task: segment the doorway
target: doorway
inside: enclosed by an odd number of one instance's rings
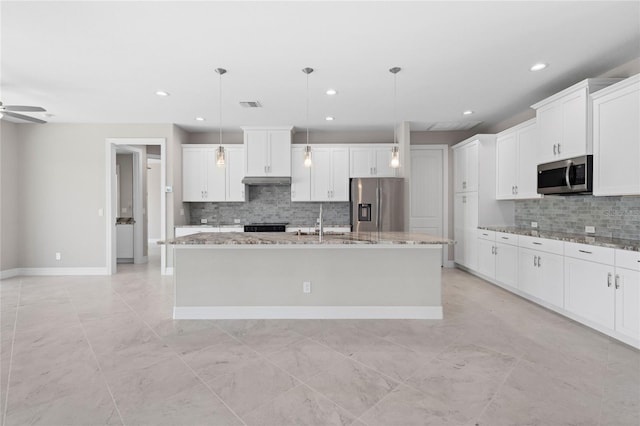
[[[447,194],[448,180],[448,145],[422,145],[420,146],[411,146],[411,154],[410,203],[410,232],[423,232],[435,236],[447,238],[448,232],[448,198]],[[446,244],[443,248],[442,258],[443,266],[448,264],[448,248]]]
[[[151,145],[159,145],[160,150],[160,174],[161,186],[155,190],[160,191],[160,239],[165,239],[166,233],[166,200],[164,190],[166,183],[166,140],[162,138],[108,138],[106,142],[107,160],[107,193],[106,258],[108,274],[117,274],[117,237],[116,222],[122,210],[118,211],[117,165],[116,160],[118,153],[132,154],[133,158],[133,219],[134,223],[133,232],[133,255],[134,263],[143,263],[147,261],[145,253],[148,243],[146,220],[146,212],[144,206],[147,199],[145,186],[147,169],[146,168],[146,148]],[[160,254],[161,260],[161,271],[163,275],[167,274],[166,261],[166,247],[162,246]]]

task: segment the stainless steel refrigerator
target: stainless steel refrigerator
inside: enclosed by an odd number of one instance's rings
[[[400,231],[405,231],[404,204],[404,178],[352,178],[351,183],[351,215],[353,232]]]

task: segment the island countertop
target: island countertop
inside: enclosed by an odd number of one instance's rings
[[[243,233],[202,233],[179,237],[163,243],[177,246],[186,245],[357,245],[377,244],[384,245],[434,245],[453,244],[453,241],[445,238],[432,236],[424,233],[408,232],[365,232],[325,233],[320,243],[318,235],[301,235],[289,232],[267,233],[256,233],[247,232]]]

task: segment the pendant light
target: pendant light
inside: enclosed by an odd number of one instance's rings
[[[222,75],[228,72],[222,68],[218,68],[214,71],[219,74],[219,146],[216,152],[216,165],[219,167],[225,167],[225,151],[222,145]]]
[[[311,148],[309,144],[309,74],[314,71],[311,67],[306,67],[301,70],[306,74],[306,122],[307,126],[306,131],[306,146],[304,152],[304,167],[312,167]]]
[[[401,67],[393,67],[388,70],[393,74],[394,82],[394,137],[390,165],[391,168],[400,168],[399,147],[397,137],[397,77],[397,73],[401,71]]]

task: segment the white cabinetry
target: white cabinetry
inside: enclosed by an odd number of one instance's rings
[[[324,147],[312,146],[312,153],[313,164],[311,168],[311,201],[349,201],[349,150],[345,147]]]
[[[454,238],[456,242],[454,249],[455,262],[472,270],[477,270],[478,260],[477,234],[478,218],[478,192],[472,192],[470,193],[459,193],[455,194],[454,207]]]
[[[116,257],[119,259],[134,259],[134,224],[116,224]]]
[[[589,325],[601,326],[631,338],[636,342],[640,341],[640,252],[617,250],[609,248],[572,243],[565,243],[565,282],[566,300],[565,309],[571,313],[577,315],[577,319]]]
[[[457,243],[454,247],[455,262],[472,270],[476,270],[478,266],[478,240],[477,227],[496,224],[512,224],[514,217],[514,206],[512,201],[497,201],[495,195],[496,183],[495,179],[496,167],[495,135],[477,135],[452,147],[454,159],[454,239]]]
[[[393,144],[376,144],[372,145],[363,145],[353,146],[349,148],[350,166],[349,176],[353,178],[380,177],[397,177],[397,170],[390,166]]]
[[[536,120],[533,119],[497,134],[496,147],[496,198],[501,200],[516,199],[538,198],[542,197],[537,192],[537,159],[538,153]]]
[[[564,159],[592,153],[591,111],[588,94],[619,81],[619,79],[600,78],[602,79],[588,79],[574,85],[548,98],[531,106],[536,110],[537,123],[539,134],[539,153],[538,158],[541,163]]]
[[[563,254],[563,242],[524,236],[519,236],[518,268],[518,289],[542,301],[560,308],[564,306],[564,296],[563,273],[564,263]]]
[[[640,74],[634,76],[592,94],[593,116],[593,194],[598,196],[617,195],[640,195]]]
[[[253,128],[243,127],[244,133],[245,157],[245,176],[256,177],[270,176],[279,177],[286,177],[291,176],[291,127],[283,128]]]
[[[615,277],[614,281],[616,290],[615,317],[615,330],[625,336],[632,338],[635,342],[640,342],[640,252],[635,251],[615,250]]]
[[[215,158],[218,145],[189,145],[182,145],[183,155],[182,168],[183,202],[208,202],[245,201],[244,186],[241,182],[244,175],[244,150],[242,146],[234,145],[223,145],[226,157],[225,167],[217,167]]]
[[[305,146],[293,146],[291,150],[292,165],[291,166],[291,201],[311,201],[311,168],[304,166]]]
[[[499,284],[514,288],[517,286],[518,258],[518,249],[517,244],[518,238],[516,235],[479,229],[478,232],[478,272],[484,276],[496,281]]]
[[[312,167],[305,167],[303,163],[304,157],[304,146],[296,146],[292,148],[292,166],[291,201],[326,201],[330,202],[349,201],[349,150],[346,146],[311,145],[312,155]]]

